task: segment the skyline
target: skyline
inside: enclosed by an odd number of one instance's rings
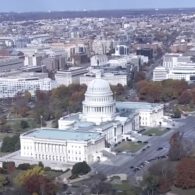
[[[185,2],[181,1],[179,3],[178,0],[172,0],[170,3],[170,0],[164,0],[163,2],[155,0],[139,0],[134,1],[130,0],[76,0],[72,0],[68,2],[66,2],[63,0],[29,0],[1,0],[1,3],[0,12],[26,12],[47,11],[72,11],[93,10],[102,10],[123,9],[139,9],[160,8],[158,9],[167,8],[188,8],[195,7],[195,1],[193,0],[186,0]]]

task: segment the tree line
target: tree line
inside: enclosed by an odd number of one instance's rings
[[[170,148],[168,154],[168,159],[164,160],[160,160],[149,167],[148,172],[144,176],[143,180],[141,184],[143,190],[143,194],[148,194],[152,195],[163,194],[171,190],[173,186],[185,190],[195,188],[195,165],[194,152],[195,150],[194,145],[194,141],[189,139],[185,138],[183,133],[177,132],[172,135],[169,142]]]
[[[193,102],[195,102],[195,88],[193,88],[191,89],[187,82],[183,80],[175,80],[167,79],[169,80],[159,81],[161,82],[150,81],[144,80],[137,82],[136,87],[138,94],[140,100],[146,101],[154,103],[155,102],[168,102],[172,100],[178,100],[180,104],[181,103],[189,102],[189,98],[186,95],[186,93],[191,93],[193,94],[191,98],[192,98]]]
[[[43,121],[53,120],[57,120],[58,119],[62,116],[66,114],[79,112],[82,111],[82,102],[84,99],[84,95],[86,91],[87,87],[86,85],[80,85],[74,84],[74,85],[67,86],[69,87],[63,85],[58,87],[58,88],[53,89],[51,92],[39,91],[36,92],[35,97],[31,97],[31,96],[28,91],[23,96],[19,95],[15,98],[15,102],[12,108],[12,112],[18,116],[19,117],[29,117],[29,115],[33,118],[35,118],[36,122],[40,124],[42,116]],[[118,84],[117,86],[111,86],[113,93],[116,98],[123,95],[125,91],[125,89],[122,85]]]

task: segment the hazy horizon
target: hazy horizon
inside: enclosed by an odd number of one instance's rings
[[[193,0],[185,0],[185,2],[176,0],[166,0],[162,1],[154,0],[138,0],[134,1],[128,0],[73,0],[66,2],[63,0],[1,0],[1,3],[0,12],[33,12],[44,11],[42,12],[49,11],[80,11],[87,10],[91,11],[96,10],[109,10],[132,9],[153,9],[182,8],[194,8],[195,6],[195,1]]]

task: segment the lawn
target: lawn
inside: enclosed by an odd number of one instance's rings
[[[132,142],[128,141],[124,141],[126,142],[122,142],[114,148],[114,151],[119,152],[124,152],[122,151],[130,152],[134,153],[141,149],[144,145],[145,147],[145,144],[141,143]]]
[[[121,183],[123,184],[114,184],[112,185],[113,189],[117,190],[118,191],[122,191],[125,193],[123,194],[133,195],[138,194],[134,192],[136,191],[126,182]],[[124,193],[120,193],[118,194],[122,194]]]
[[[10,136],[8,137],[10,137],[14,135],[13,133],[0,133],[0,141],[2,141],[4,137]]]
[[[154,128],[150,129],[144,132],[143,135],[149,135],[160,136],[168,132],[169,130],[168,129],[160,128]]]
[[[175,193],[173,194],[182,195],[195,195],[195,189],[184,190],[176,188],[177,187],[172,187],[172,191],[171,192]]]
[[[17,130],[15,131],[20,130],[22,130],[21,125],[20,126],[21,121],[25,121],[27,122],[29,127],[25,130],[36,128],[37,126],[37,125],[33,119],[23,118],[18,118],[16,119],[8,119],[7,121],[7,125],[9,125],[14,131]]]

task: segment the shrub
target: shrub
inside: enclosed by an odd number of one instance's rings
[[[20,170],[27,170],[31,168],[31,165],[28,163],[24,163],[17,166],[19,167],[16,167]]]
[[[79,175],[88,174],[86,173],[90,172],[91,169],[89,165],[84,161],[85,162],[80,162],[75,164],[72,169],[72,175]]]
[[[45,166],[44,171],[50,171],[53,170],[49,167],[46,167]]]

